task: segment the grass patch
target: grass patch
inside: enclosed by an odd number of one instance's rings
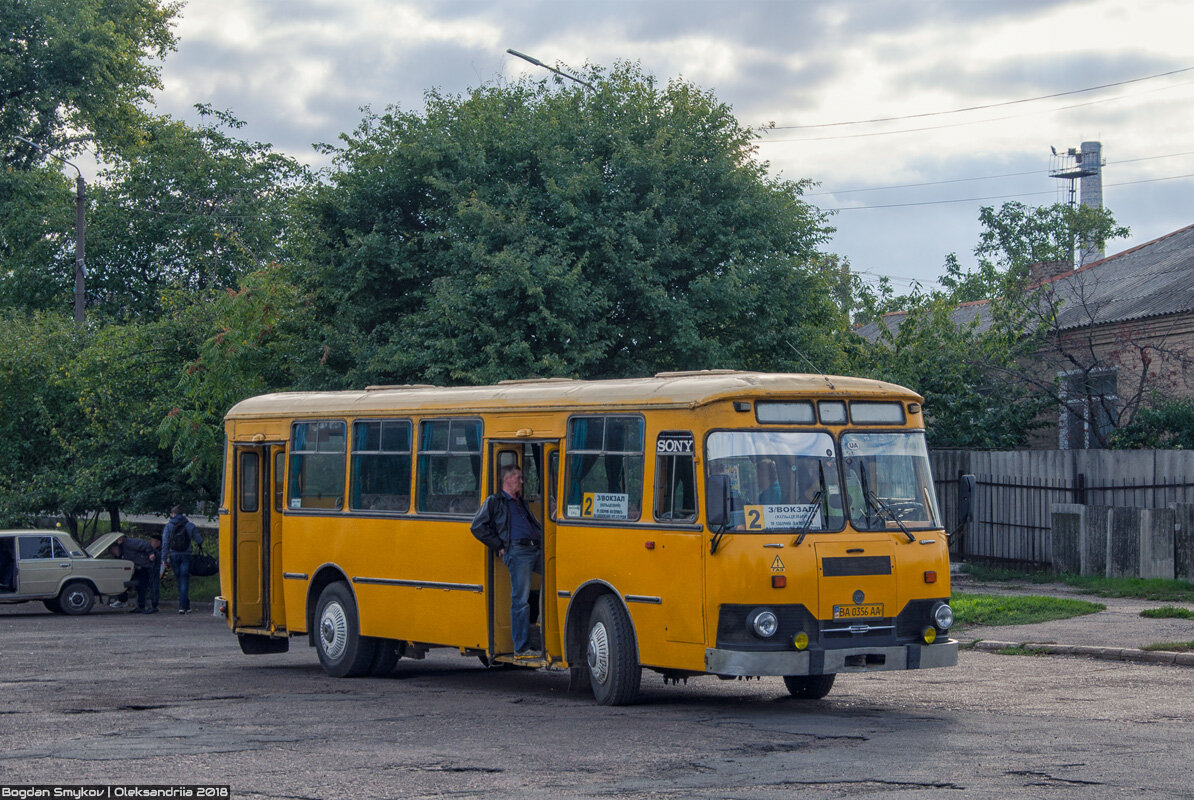
[[[1085,576],[1068,573],[1028,572],[966,564],[965,570],[974,580],[990,582],[1025,582],[1037,584],[1050,583],[1062,583],[1093,595],[1104,597],[1145,599],[1163,602],[1194,602],[1194,584],[1181,580],[1130,578],[1111,578],[1100,576]]]
[[[1016,655],[1039,656],[1049,655],[1049,652],[1044,648],[1020,645],[1012,647],[1003,648],[994,652],[1001,655]]]
[[[203,577],[191,576],[188,594],[193,605],[197,601],[211,601],[220,593],[219,574]],[[164,600],[178,601],[177,582],[172,573],[168,571],[160,586],[160,597]]]
[[[1153,618],[1163,618],[1194,619],[1194,611],[1184,608],[1172,606],[1166,606],[1154,609],[1147,609],[1140,612],[1140,617]]]
[[[1194,651],[1194,641],[1190,642],[1157,643],[1146,645],[1140,649],[1144,650],[1155,651],[1189,652]]]
[[[1107,608],[1102,604],[1076,599],[1038,596],[995,595],[955,593],[950,600],[950,606],[954,610],[956,626],[1029,624],[1096,613]]]

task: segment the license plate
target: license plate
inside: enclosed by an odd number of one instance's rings
[[[835,605],[833,611],[834,619],[870,618],[883,616],[883,603],[876,603],[874,604],[850,605]]]

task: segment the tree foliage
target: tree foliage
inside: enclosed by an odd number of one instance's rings
[[[274,152],[269,145],[242,140],[232,134],[244,124],[231,114],[198,105],[202,122],[194,128],[166,117],[149,117],[137,142],[122,146],[95,193],[94,212],[88,235],[89,301],[111,318],[155,318],[163,312],[166,295],[175,292],[203,294],[207,288],[236,289],[242,276],[279,258],[288,221],[290,195],[308,179],[304,169],[292,159]]]
[[[73,153],[84,139],[92,138],[101,144],[119,141],[138,125],[142,105],[150,101],[152,89],[160,88],[158,61],[175,47],[172,24],[181,4],[149,0],[8,0],[0,5],[0,150],[7,165],[40,160],[32,150],[13,140],[18,134],[47,149]]]
[[[0,168],[0,308],[46,309],[70,307],[73,290],[74,259],[73,250],[74,214],[73,187],[57,169],[46,167],[25,169],[6,166]]]
[[[923,395],[929,445],[937,448],[1012,449],[1024,447],[1032,430],[1040,426],[1036,419],[1043,405],[1016,377],[1018,362],[1033,346],[1015,317],[1005,308],[997,308],[995,322],[987,328],[977,314],[965,320],[957,316],[958,305],[949,295],[918,292],[906,298],[906,310],[898,325],[879,327],[879,337],[860,348],[855,364],[860,373],[914,388]]]
[[[311,200],[307,261],[314,265],[321,311],[340,328],[332,358],[345,359],[352,382],[482,383],[531,375],[622,376],[671,369],[718,367],[793,368],[799,350],[832,362],[833,347],[824,334],[840,321],[811,262],[829,231],[821,214],[798,199],[804,184],[771,178],[754,155],[754,134],[737,123],[728,107],[689,83],[675,80],[663,87],[634,67],[623,65],[607,73],[594,67],[587,77],[596,89],[551,89],[546,82],[484,87],[462,97],[428,93],[425,114],[392,109],[366,119],[335,153],[338,170]]]
[[[1128,229],[1117,224],[1111,210],[1083,205],[1073,206],[1063,203],[1032,207],[1019,202],[1007,202],[997,209],[988,206],[980,209],[979,220],[982,227],[978,244],[974,251],[978,263],[972,271],[964,269],[955,253],[947,256],[944,275],[938,280],[956,303],[1011,296],[1023,292],[1029,282],[1031,265],[1052,262],[1074,263],[1075,253],[1080,244],[1092,244],[1101,250],[1109,240],[1128,236]]]
[[[202,302],[189,305],[180,312],[195,348],[172,382],[167,412],[162,416],[158,431],[160,442],[167,448],[191,485],[208,497],[218,497],[223,442],[222,419],[230,407],[246,397],[283,389],[304,390],[346,388],[343,375],[328,367],[327,329],[316,319],[311,296],[298,289],[289,269],[276,265],[256,271],[245,278],[239,290],[209,291]]]
[[[1112,449],[1194,449],[1194,400],[1154,397],[1150,404],[1138,410],[1131,422],[1111,433],[1109,443]]]

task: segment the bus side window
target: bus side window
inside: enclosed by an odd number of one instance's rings
[[[345,480],[346,424],[341,420],[310,422],[295,422],[292,431],[288,497],[291,509],[343,509]]]
[[[411,423],[407,420],[356,421],[353,426],[352,468],[350,486],[351,508],[355,510],[404,512],[409,510],[411,477]]]
[[[664,432],[657,438],[654,495],[654,517],[660,521],[694,521],[697,515],[695,469],[693,454],[693,438],[691,432]]]
[[[567,473],[565,518],[636,520],[641,516],[644,469],[644,423],[642,417],[622,416],[604,417],[576,417],[569,421],[568,449],[565,464]]]
[[[475,513],[480,504],[481,484],[481,456],[482,424],[480,420],[464,419],[420,421],[417,468],[418,508],[420,512],[469,516]]]

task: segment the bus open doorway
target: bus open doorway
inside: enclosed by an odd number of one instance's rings
[[[555,523],[551,511],[554,507],[555,484],[558,473],[558,441],[490,441],[491,491],[501,490],[501,470],[508,465],[518,466],[523,472],[523,495],[532,514],[542,527],[542,574],[532,575],[529,648],[535,656],[515,659],[511,625],[511,585],[508,571],[496,553],[487,550],[488,574],[489,659],[496,663],[517,663],[529,666],[546,666],[564,659],[556,605],[552,600],[555,595]]]

